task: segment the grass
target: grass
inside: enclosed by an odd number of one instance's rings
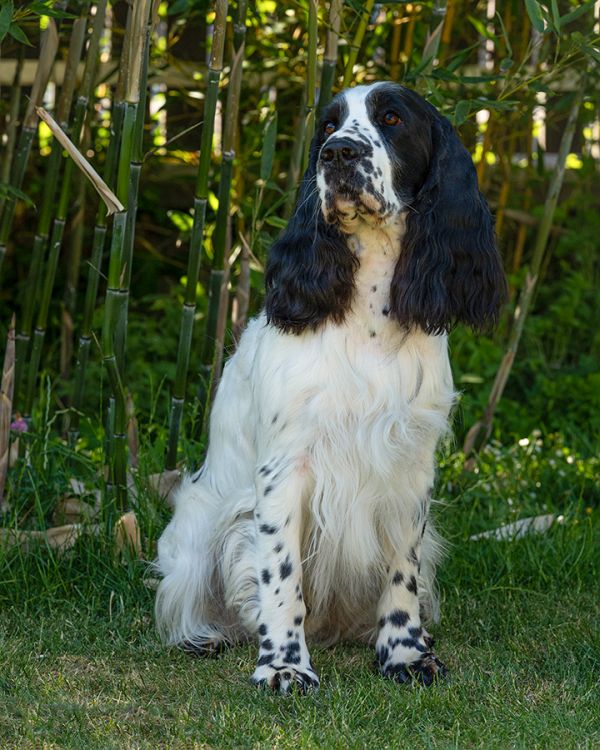
[[[526,445],[507,448],[493,447],[480,461],[478,475],[462,475],[460,454],[451,454],[442,461],[438,493],[445,501],[437,508],[438,524],[451,544],[439,577],[442,596],[442,623],[434,628],[438,652],[452,672],[449,681],[429,689],[403,687],[383,680],[374,672],[371,648],[346,644],[312,653],[323,684],[317,695],[280,697],[258,691],[248,682],[256,652],[252,645],[232,649],[218,660],[199,661],[160,646],[152,622],[152,597],[144,565],[135,561],[115,563],[104,539],[83,540],[74,551],[58,559],[43,549],[26,557],[13,551],[0,560],[0,660],[0,748],[34,748],[308,748],[591,748],[600,745],[598,670],[600,663],[600,587],[595,574],[600,564],[600,537],[597,519],[597,460],[575,456],[557,439],[544,443],[534,437]],[[546,533],[511,541],[468,541],[471,534],[535,512],[563,513],[566,521]],[[165,516],[148,501],[142,520],[148,557]]]

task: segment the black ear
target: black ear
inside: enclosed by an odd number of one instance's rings
[[[310,163],[302,182],[295,212],[284,231],[271,248],[266,269],[266,312],[268,321],[286,332],[299,333],[308,327],[315,329],[328,318],[341,323],[350,306],[354,287],[354,274],[358,262],[354,253],[349,249],[344,235],[334,226],[326,223],[323,216],[316,180],[316,163],[318,156],[318,147],[315,139],[311,147]]]
[[[462,321],[478,331],[492,325],[497,321],[499,309],[506,295],[506,282],[496,245],[493,221],[487,203],[479,191],[476,172],[471,157],[460,141],[449,121],[437,114],[432,124],[432,154],[427,178],[409,208],[405,233],[391,288],[391,311],[403,325],[419,326],[429,333],[442,333]]]

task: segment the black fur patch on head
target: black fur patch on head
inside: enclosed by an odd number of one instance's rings
[[[506,296],[506,283],[495,241],[493,220],[488,207],[478,188],[476,172],[470,155],[461,143],[450,122],[415,92],[394,83],[375,87],[367,99],[371,120],[377,122],[393,166],[394,190],[408,209],[406,219],[406,230],[391,286],[391,311],[398,321],[408,328],[418,326],[432,335],[447,331],[462,322],[479,331],[496,323],[500,307]],[[402,118],[400,126],[388,127],[377,117],[390,108]]]
[[[354,277],[358,262],[356,256],[349,248],[345,237],[337,227],[326,222],[319,205],[320,201],[316,187],[316,165],[323,138],[322,129],[318,129],[311,145],[309,164],[301,186],[295,211],[286,228],[270,250],[266,270],[266,292],[265,307],[268,322],[285,332],[298,334],[307,329],[316,329],[328,319],[341,324],[350,306],[354,290]]]

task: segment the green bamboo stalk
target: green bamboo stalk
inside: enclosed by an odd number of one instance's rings
[[[20,189],[22,185],[28,162],[32,142],[37,129],[37,119],[35,111],[35,106],[40,104],[50,76],[58,48],[58,35],[56,23],[50,17],[47,28],[42,33],[39,59],[35,77],[30,96],[30,100],[27,108],[13,160],[10,177],[10,185],[15,188]],[[14,215],[16,201],[14,197],[8,196],[4,205],[0,222],[0,270],[1,270]],[[67,4],[63,2],[58,4],[63,7]]]
[[[173,470],[176,466],[178,441],[185,397],[192,337],[196,307],[196,292],[201,260],[201,254],[208,195],[208,177],[211,158],[215,115],[222,69],[228,5],[227,0],[216,0],[215,5],[216,14],[211,54],[208,70],[204,110],[204,120],[201,138],[200,156],[194,198],[194,216],[188,257],[187,278],[182,315],[177,357],[176,371],[172,394],[166,462],[166,467]]]
[[[307,91],[305,115],[306,122],[305,129],[303,159],[303,170],[305,170],[308,164],[310,148],[315,126],[316,88],[317,62],[318,26],[318,12],[316,0],[309,0],[308,13],[308,47],[307,70]]]
[[[361,46],[375,2],[375,0],[366,0],[363,8],[355,35],[350,47],[348,58],[345,67],[343,81],[343,88],[348,87],[353,79],[353,70],[356,63]]]
[[[47,321],[67,217],[71,203],[71,192],[74,164],[72,159],[66,157],[58,204],[53,222],[47,263],[44,269],[40,303],[31,345],[31,355],[28,367],[27,383],[24,409],[26,418],[31,415],[42,350],[47,326]],[[77,101],[72,124],[72,133],[77,147],[81,143],[83,124],[87,108],[87,100],[85,96],[80,96]],[[60,113],[64,122],[67,118],[73,91],[77,65],[76,61],[70,68],[69,72],[65,71],[65,84],[70,90],[64,111]],[[87,24],[85,19],[80,18],[74,22],[72,38],[82,36],[77,40],[78,54],[76,48],[74,57],[78,62],[80,55]],[[28,342],[29,330],[23,326],[20,338],[24,349]],[[37,291],[37,278],[31,283],[36,285],[31,291]],[[41,235],[47,234],[47,229],[43,225]]]
[[[111,397],[114,401],[114,432],[112,438],[114,449],[109,466],[109,480],[107,486],[106,508],[109,515],[115,507],[120,511],[125,509],[127,502],[127,425],[126,402],[123,384],[123,360],[119,360],[116,347],[117,332],[124,329],[122,318],[125,313],[125,307],[120,300],[121,295],[127,291],[127,272],[124,266],[130,184],[131,165],[141,88],[146,84],[142,79],[146,32],[151,4],[151,0],[139,0],[133,5],[126,43],[128,50],[128,74],[125,89],[125,109],[117,178],[117,196],[125,208],[114,215],[102,336],[102,354],[111,389]]]
[[[7,121],[6,134],[6,145],[3,151],[2,160],[2,166],[0,170],[0,181],[6,184],[9,184],[12,163],[16,144],[17,126],[21,101],[21,91],[20,80],[24,59],[24,46],[20,44],[11,91],[6,121]],[[5,202],[5,198],[1,195],[0,200],[0,218],[2,215]]]
[[[514,362],[531,302],[538,282],[541,266],[551,229],[558,198],[563,184],[567,157],[570,151],[578,117],[586,86],[586,75],[580,78],[579,86],[575,93],[561,141],[555,167],[549,184],[542,217],[537,232],[531,260],[514,314],[513,324],[506,351],[495,378],[482,419],[475,423],[468,432],[463,448],[466,457],[480,449],[490,436],[494,414],[503,393]]]
[[[213,239],[213,260],[209,288],[208,310],[203,349],[203,374],[208,384],[203,400],[204,404],[203,418],[207,416],[215,382],[220,378],[215,366],[220,357],[220,352],[223,342],[217,335],[220,310],[225,303],[222,298],[228,267],[227,239],[230,228],[230,211],[232,174],[235,155],[235,137],[238,120],[239,105],[245,47],[245,38],[241,36],[239,48],[233,50],[233,57],[224,118],[225,122],[223,137],[223,153],[218,195],[219,202]],[[246,4],[238,3],[238,16],[245,25]]]
[[[107,210],[104,202],[100,200],[97,210],[90,257],[88,264],[88,276],[84,306],[83,321],[79,338],[75,369],[73,395],[68,427],[69,443],[73,448],[78,440],[80,415],[83,405],[85,386],[85,378],[91,345],[93,316],[96,305],[101,268],[107,230]],[[119,147],[124,113],[124,103],[116,102],[113,106],[113,114],[111,122],[111,132],[105,161],[104,178],[107,184],[112,188],[115,182]]]
[[[339,35],[343,4],[343,0],[331,0],[329,8],[329,16],[325,49],[322,68],[317,111],[317,119],[321,116],[324,109],[331,100],[333,87],[337,65],[339,39]]]
[[[117,325],[115,343],[117,358],[118,362],[124,362],[125,356],[129,299],[129,291],[132,267],[136,217],[137,213],[139,184],[143,160],[143,135],[146,110],[147,88],[147,81],[151,32],[151,23],[147,25],[141,63],[142,67],[140,89],[135,121],[133,127],[127,205],[127,217],[122,260],[125,275],[123,287],[119,296],[119,312],[117,316]]]
[[[25,290],[22,314],[17,339],[17,361],[15,375],[15,398],[18,403],[18,398],[22,374],[31,338],[36,303],[38,299],[40,282],[44,261],[44,254],[48,241],[53,211],[55,207],[55,195],[61,167],[63,148],[54,138],[48,162],[41,205],[36,232],[34,236],[31,260]],[[69,120],[75,88],[77,68],[81,57],[86,31],[86,18],[82,17],[74,21],[65,68],[65,73],[57,107],[56,119],[65,131],[69,132]]]

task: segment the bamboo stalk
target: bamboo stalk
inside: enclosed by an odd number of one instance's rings
[[[302,162],[304,171],[308,165],[310,148],[315,126],[316,88],[317,63],[318,23],[317,4],[316,0],[309,0],[308,17],[308,48],[307,71],[307,92],[305,114],[305,121],[304,149]]]
[[[14,371],[15,361],[15,316],[13,313],[8,332],[0,390],[0,513],[8,511],[8,505],[4,497],[4,489],[9,466],[10,448],[10,430],[13,402]]]
[[[35,107],[40,104],[50,76],[58,48],[58,33],[56,24],[53,18],[49,18],[48,25],[41,35],[40,54],[35,77],[30,96],[30,100],[27,108],[13,160],[10,179],[10,186],[20,189],[22,185],[30,154],[32,141],[37,129],[37,119],[35,111]],[[0,223],[0,271],[6,251],[6,246],[12,225],[16,202],[14,197],[8,196],[5,202]],[[66,3],[58,3],[62,8]]]
[[[363,7],[356,33],[350,47],[349,55],[345,67],[343,81],[343,89],[349,86],[353,78],[354,69],[362,43],[374,5],[374,0],[366,0]]]
[[[231,179],[235,153],[235,135],[237,127],[245,45],[245,35],[238,40],[240,46],[234,50],[225,111],[225,122],[223,138],[221,171],[218,194],[219,203],[213,240],[213,261],[209,289],[208,310],[202,360],[204,365],[203,374],[209,384],[205,392],[203,416],[206,418],[215,384],[220,378],[216,367],[224,341],[217,335],[219,312],[222,307],[223,286],[226,281],[228,248],[228,232],[230,228]],[[246,4],[241,2],[238,6],[238,17],[245,23]]]
[[[196,292],[200,268],[202,244],[208,197],[208,178],[211,159],[215,116],[222,68],[228,4],[226,0],[216,0],[215,5],[216,14],[211,54],[208,70],[204,110],[204,120],[201,137],[200,156],[194,196],[194,213],[188,258],[187,275],[177,355],[176,371],[172,394],[166,462],[166,467],[173,470],[176,466],[178,441],[185,397],[196,306]]]
[[[26,394],[24,408],[26,418],[31,415],[42,350],[47,326],[47,321],[67,217],[71,202],[71,192],[74,164],[72,159],[66,158],[60,193],[52,228],[47,262],[44,268],[39,307],[32,339],[30,360],[28,367]],[[69,59],[68,72],[65,76],[65,94],[59,116],[64,124],[69,118],[70,106],[74,91],[77,64],[81,55],[87,25],[86,18],[78,18],[74,23],[70,49],[73,53]],[[32,294],[37,294],[38,276],[41,272],[43,250],[48,231],[49,219],[53,205],[49,203],[38,233],[38,243],[34,250],[40,253],[39,263],[40,267],[37,273],[32,273],[30,281],[30,290]],[[79,96],[75,109],[72,125],[72,131],[77,146],[81,141],[83,125],[87,107],[87,99]],[[31,332],[29,317],[23,326],[20,337],[21,351],[25,351]],[[51,199],[54,200],[54,190],[60,169],[60,158],[54,163],[52,178],[54,182]],[[55,149],[61,157],[62,151],[62,144],[55,142]],[[88,57],[89,66],[94,64]]]
[[[106,510],[108,518],[112,516],[114,508],[123,511],[127,503],[127,421],[125,392],[123,384],[124,350],[118,353],[117,334],[123,331],[126,323],[122,321],[127,309],[120,299],[127,290],[127,270],[124,264],[127,260],[125,253],[130,189],[131,161],[137,147],[134,141],[139,130],[136,126],[141,90],[147,83],[143,80],[144,66],[143,60],[146,47],[146,34],[151,4],[150,0],[138,0],[133,7],[126,43],[128,47],[128,74],[125,89],[125,110],[117,176],[117,195],[124,207],[114,215],[102,336],[102,354],[114,402],[114,433],[112,437],[114,448],[109,465],[109,480],[107,484]]]
[[[15,69],[6,119],[7,124],[6,131],[6,144],[2,158],[2,166],[0,172],[0,181],[6,184],[9,184],[12,163],[16,144],[17,126],[21,101],[21,90],[20,79],[23,66],[25,46],[20,45]],[[0,200],[0,218],[2,215],[5,202],[5,198],[1,195]]]
[[[402,23],[403,13],[402,9],[399,9],[393,13],[392,30],[390,44],[390,79],[393,81],[399,80],[400,74],[400,49],[402,30]]]
[[[319,118],[332,97],[332,93],[338,57],[339,37],[343,4],[343,0],[331,0],[329,7],[329,17],[319,91],[319,97],[317,109],[317,118]]]
[[[24,300],[16,346],[17,360],[15,378],[16,399],[18,399],[21,377],[31,339],[36,302],[39,298],[40,284],[44,262],[44,254],[48,241],[53,211],[55,207],[55,196],[62,160],[63,146],[54,138],[48,162],[41,205],[36,232],[34,236],[31,260],[25,288]],[[69,122],[76,81],[76,72],[82,52],[86,30],[86,18],[80,17],[74,21],[65,68],[65,75],[56,110],[56,119],[63,130],[69,130]]]
[[[515,359],[532,298],[534,294],[552,225],[553,218],[564,177],[567,157],[570,150],[585,89],[586,75],[581,78],[570,109],[566,126],[562,136],[556,163],[549,185],[542,218],[539,224],[531,260],[514,314],[513,325],[505,354],[496,375],[482,419],[475,423],[468,432],[463,448],[466,457],[479,450],[487,440],[491,432],[494,413],[503,393]]]

